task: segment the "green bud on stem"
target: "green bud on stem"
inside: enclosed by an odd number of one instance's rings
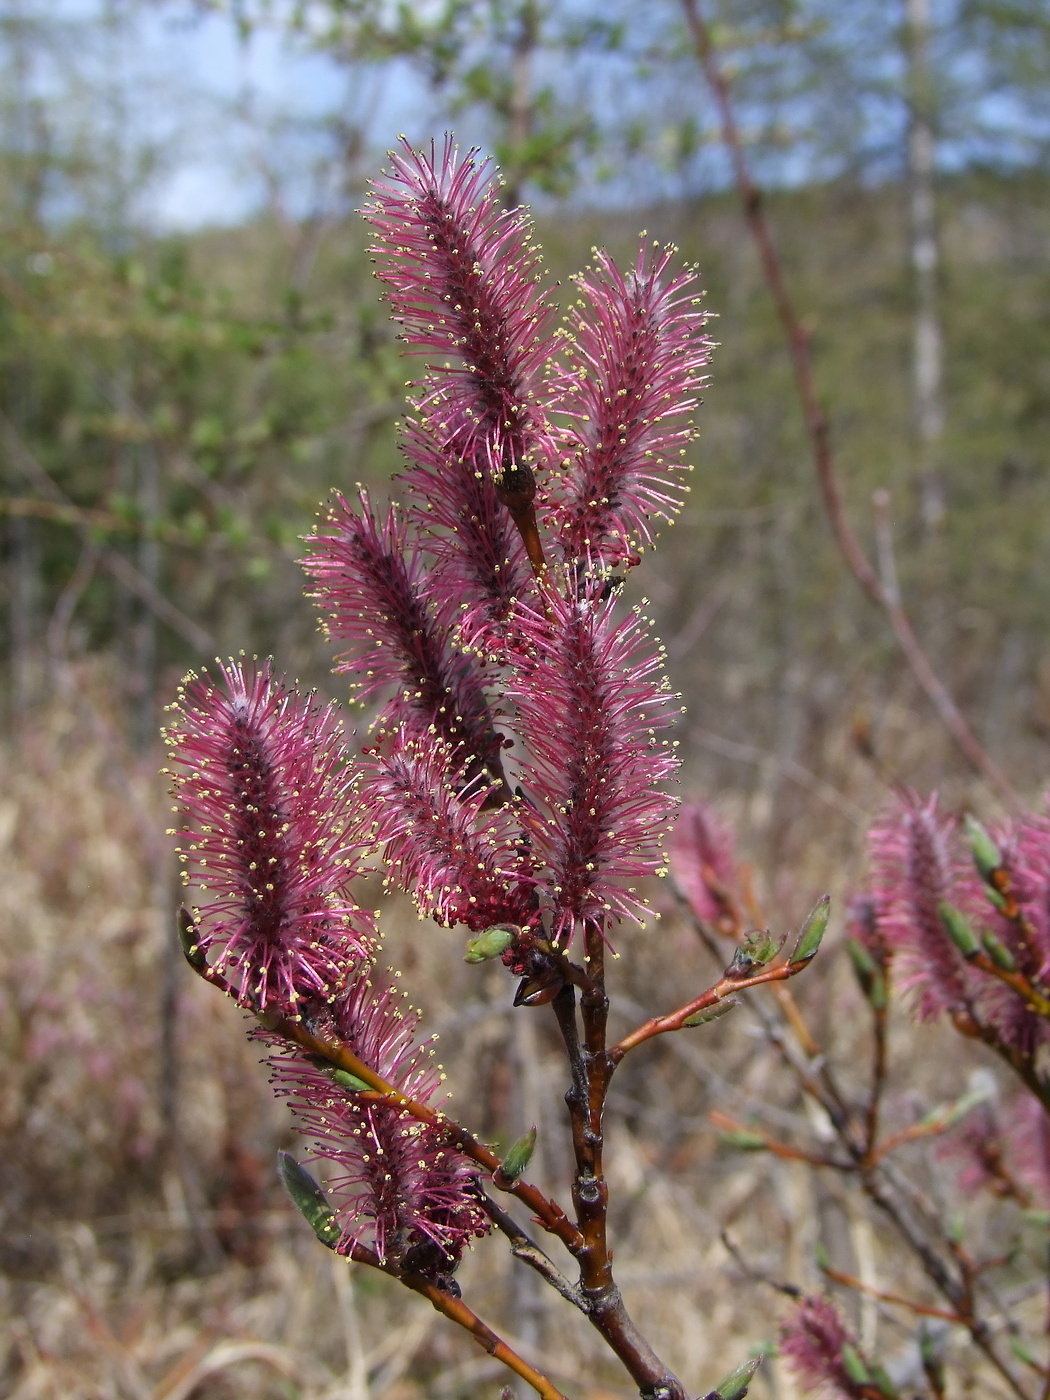
[[[499,957],[515,940],[520,931],[509,925],[498,925],[486,930],[468,943],[464,961],[470,964],[478,964]]]
[[[335,1248],[341,1236],[341,1232],[321,1187],[314,1177],[293,1157],[288,1153],[281,1151],[278,1155],[278,1169],[282,1182],[293,1202],[311,1227],[318,1239],[329,1248]]]
[[[759,1134],[743,1130],[724,1130],[720,1135],[720,1140],[724,1146],[738,1150],[747,1151],[759,1151],[766,1150],[767,1145],[764,1139]]]
[[[869,1369],[875,1386],[881,1395],[888,1400],[898,1400],[899,1392],[894,1384],[882,1366],[878,1362],[868,1361]]]
[[[506,1180],[514,1181],[518,1179],[526,1169],[532,1157],[537,1138],[537,1127],[533,1126],[529,1131],[512,1144],[500,1166],[500,1174]]]
[[[707,1400],[744,1400],[748,1393],[750,1384],[763,1359],[760,1355],[752,1358],[738,1367],[722,1380],[714,1390],[708,1394]]]
[[[882,971],[866,947],[856,939],[848,938],[846,946],[858,982],[865,997],[876,1011],[882,1011],[887,1005],[887,990],[886,979]]]
[[[954,944],[965,958],[972,958],[980,952],[980,944],[969,922],[961,912],[945,901],[940,901],[937,906],[942,925]]]
[[[207,965],[205,956],[199,945],[196,920],[190,910],[183,906],[178,911],[177,921],[179,940],[186,960],[195,971],[202,972]]]
[[[825,895],[818,902],[802,927],[798,941],[789,961],[789,967],[796,968],[803,966],[811,960],[816,954],[826,930],[830,913],[830,895]]]
[[[943,1340],[925,1321],[919,1332],[919,1347],[922,1366],[937,1395],[942,1395],[945,1387],[945,1371],[943,1353]]]
[[[348,1071],[338,1068],[333,1070],[332,1075],[333,1080],[342,1087],[357,1092],[374,1092],[373,1086]]]
[[[1008,948],[990,931],[984,931],[982,935],[982,942],[985,950],[998,968],[1011,973],[1016,971],[1016,962]]]
[[[981,876],[986,882],[990,881],[992,876],[1002,865],[1001,853],[982,824],[968,814],[964,822],[965,832],[968,839],[976,868]]]
[[[710,1006],[695,1013],[682,1023],[683,1027],[692,1028],[718,1019],[730,1012],[739,1004],[739,999],[734,996],[721,999]]]
[[[841,1358],[845,1372],[854,1383],[862,1386],[871,1384],[873,1379],[866,1363],[855,1347],[848,1343],[842,1345]]]

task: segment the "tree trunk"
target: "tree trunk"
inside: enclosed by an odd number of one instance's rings
[[[930,17],[929,0],[906,0],[906,31],[907,92],[909,112],[907,155],[911,256],[914,281],[913,404],[921,517],[927,535],[938,531],[945,513],[945,492],[940,460],[945,418],[943,398],[943,346],[937,291],[939,265],[934,184],[936,151],[934,86],[929,57]]]

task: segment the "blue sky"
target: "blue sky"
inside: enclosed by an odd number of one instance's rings
[[[154,176],[141,208],[149,224],[166,229],[187,229],[209,224],[235,223],[258,208],[266,199],[265,163],[281,168],[284,194],[295,213],[308,197],[316,161],[325,143],[322,127],[327,116],[337,111],[364,126],[372,144],[389,143],[400,130],[417,125],[427,103],[418,80],[404,68],[387,64],[382,74],[357,74],[353,81],[330,59],[263,29],[241,42],[229,20],[213,15],[191,19],[161,10],[143,13],[124,36],[121,53],[133,111],[164,152],[164,163]]]

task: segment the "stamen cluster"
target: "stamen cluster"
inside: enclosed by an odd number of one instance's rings
[[[322,708],[276,681],[269,662],[259,668],[232,662],[220,668],[223,685],[192,675],[184,682],[166,738],[174,765],[174,792],[187,824],[178,831],[186,882],[206,888],[210,898],[195,915],[195,935],[200,953],[232,987],[240,1004],[255,1011],[297,1016],[301,1002],[322,1002],[335,994],[348,968],[367,956],[373,929],[371,917],[352,900],[348,888],[362,844],[354,835],[357,778],[348,761],[335,708]]]

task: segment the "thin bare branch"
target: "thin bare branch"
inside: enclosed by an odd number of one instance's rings
[[[869,559],[846,514],[831,442],[829,423],[816,389],[809,337],[792,300],[764,209],[762,194],[751,175],[732,103],[728,82],[719,64],[711,31],[698,0],[680,0],[699,62],[716,101],[724,144],[728,150],[749,229],[755,241],[766,281],[787,339],[797,389],[811,445],[816,473],[825,512],[839,549],[849,569],[868,598],[885,613],[902,653],[942,722],[965,757],[1005,801],[1012,804],[1018,799],[1012,784],[979,741],[948,690],[935,673],[903,607],[888,594],[879,575]]]

